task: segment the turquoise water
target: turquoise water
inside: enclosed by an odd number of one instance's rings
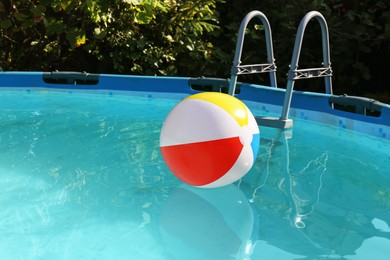
[[[154,98],[148,94],[136,97],[111,94],[92,94],[38,91],[2,91],[0,97],[0,214],[0,259],[290,259],[387,259],[390,251],[390,142],[324,125],[295,120],[293,132],[285,134],[271,128],[261,128],[261,141],[259,155],[253,168],[242,180],[223,188],[207,190],[192,188],[181,183],[169,172],[159,153],[159,134],[164,118],[178,101]]]

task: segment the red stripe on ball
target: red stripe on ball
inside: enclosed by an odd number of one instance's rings
[[[171,171],[181,180],[188,184],[196,186],[202,186],[216,181],[228,172],[236,162],[242,150],[243,145],[240,141],[239,137],[231,137],[233,138],[228,138],[209,141],[160,147],[164,159]]]

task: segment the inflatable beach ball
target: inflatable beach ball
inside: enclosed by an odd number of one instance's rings
[[[241,178],[250,170],[257,156],[260,136],[258,126],[254,117],[245,104],[236,98],[227,94],[212,92],[204,92],[187,97],[175,106],[168,115],[162,127],[160,138],[160,149],[164,160],[169,168],[177,178],[190,185],[200,187],[209,188],[225,186]]]

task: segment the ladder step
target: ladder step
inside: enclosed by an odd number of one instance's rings
[[[291,119],[283,119],[274,117],[260,116],[256,116],[255,118],[258,125],[281,129],[289,129],[293,127],[293,120]]]
[[[332,75],[332,71],[331,67],[328,67],[324,68],[313,68],[294,70],[290,70],[288,74],[288,79],[291,80],[303,79],[307,78],[320,77],[331,77]]]
[[[274,72],[276,71],[276,67],[275,63],[270,63],[272,64],[256,64],[246,65],[242,65],[235,67],[232,68],[232,73],[235,73],[236,75],[253,74],[257,73]]]

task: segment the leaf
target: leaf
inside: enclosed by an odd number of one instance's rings
[[[173,41],[174,43],[174,40],[172,36],[170,35],[166,35],[168,36],[164,36],[168,41],[172,43]]]
[[[87,39],[85,34],[86,33],[77,29],[76,29],[72,31],[68,33],[67,32],[66,38],[71,46],[72,47],[79,47],[84,44],[85,44]]]
[[[138,13],[137,13],[135,18],[135,22],[139,24],[148,24],[152,21],[154,17],[153,12],[147,11],[142,11]]]
[[[56,49],[58,48],[59,43],[56,41],[52,42],[51,42],[46,45],[43,50],[44,52],[48,53],[52,52]]]
[[[107,35],[106,31],[101,29],[102,28],[96,27],[94,30],[94,36],[98,39],[102,39]]]
[[[21,13],[14,13],[14,17],[15,17],[17,21],[22,22],[25,20],[26,20],[27,16],[25,14]]]
[[[145,0],[143,2],[143,4],[148,11],[152,11],[155,7],[156,9],[157,3],[159,1],[155,0],[149,0],[145,1]]]
[[[61,5],[60,3],[61,7],[62,10],[67,10],[68,8],[72,3],[72,1],[70,0],[66,1],[61,1]]]
[[[139,0],[124,0],[122,1],[128,4],[136,5],[140,5],[141,4]]]
[[[76,37],[76,41],[75,45],[78,47],[85,44],[86,42],[86,36],[84,33],[83,35],[79,35]]]
[[[47,23],[46,33],[48,36],[56,34],[58,35],[62,33],[64,29],[64,26],[60,20],[56,20],[52,19],[53,20],[48,20]]]

